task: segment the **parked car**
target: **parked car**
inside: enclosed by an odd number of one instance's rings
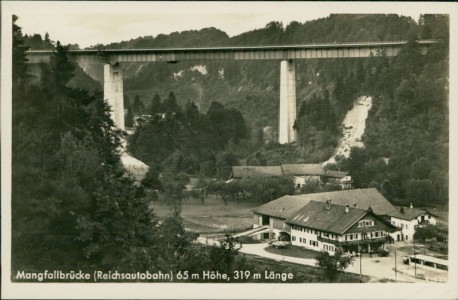
[[[273,247],[277,249],[284,248],[290,244],[290,242],[274,240],[269,242],[269,246]]]

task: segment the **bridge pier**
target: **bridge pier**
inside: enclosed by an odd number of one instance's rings
[[[123,82],[122,71],[121,67],[118,62],[113,65],[111,64],[104,64],[104,99],[106,99],[111,107],[111,117],[118,128],[123,130],[125,129],[124,120],[124,114],[123,91]]]
[[[295,64],[293,60],[282,60],[280,68],[280,98],[279,121],[279,143],[282,144],[291,143],[296,141],[296,130],[293,128],[296,117],[296,89],[295,68]]]

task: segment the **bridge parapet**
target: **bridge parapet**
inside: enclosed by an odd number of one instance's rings
[[[119,63],[140,62],[162,62],[175,63],[180,61],[245,60],[281,60],[280,94],[279,143],[291,143],[296,141],[296,133],[293,125],[296,117],[296,85],[294,61],[300,59],[351,58],[364,58],[381,55],[390,56],[396,56],[407,41],[396,41],[390,42],[343,43],[270,46],[248,46],[226,47],[191,48],[151,49],[119,49],[71,50],[67,52],[70,60],[79,63],[104,63],[104,98],[108,100],[112,108],[112,117],[118,127],[124,129],[123,85],[122,70]],[[42,51],[28,51],[27,55],[30,64],[49,63],[53,51],[46,50]],[[416,42],[422,54],[426,54],[429,46],[438,42],[433,40],[420,40]]]
[[[144,49],[117,49],[95,50],[72,50],[68,51],[68,55],[71,60],[80,63],[109,63],[113,64],[119,62],[166,62],[191,61],[232,60],[279,60],[302,59],[345,58],[357,58],[381,55],[390,56],[396,56],[407,41],[395,41],[391,42],[344,43],[318,44],[288,45],[278,46],[248,46],[226,47],[188,48]],[[37,50],[28,52],[29,63],[50,63],[50,57],[53,52],[48,50],[42,51]],[[416,42],[418,43],[421,53],[426,54],[429,46],[438,42],[434,40],[420,40]]]

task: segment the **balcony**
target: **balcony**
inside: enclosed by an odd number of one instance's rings
[[[388,236],[384,236],[376,238],[367,238],[363,240],[360,239],[356,240],[338,241],[320,236],[316,239],[318,239],[318,241],[329,243],[337,246],[352,245],[362,244],[362,243],[367,244],[378,243],[380,242],[384,243],[389,241],[390,237]]]

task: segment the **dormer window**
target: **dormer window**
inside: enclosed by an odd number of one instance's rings
[[[358,227],[366,227],[373,226],[375,225],[374,221],[370,220],[363,220],[358,222]]]

